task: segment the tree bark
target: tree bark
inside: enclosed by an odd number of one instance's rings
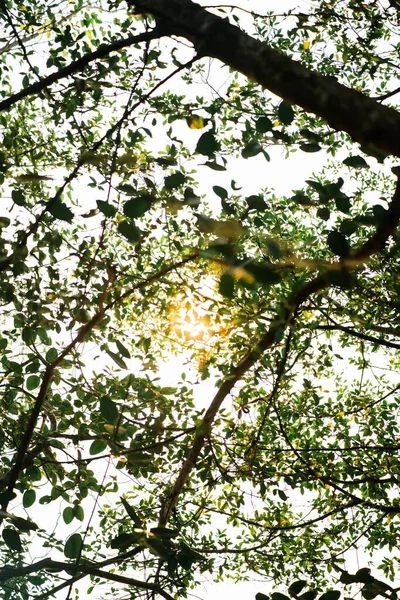
[[[165,31],[165,35],[178,35],[192,42],[198,55],[213,57],[249,78],[288,102],[320,117],[328,123],[332,129],[348,133],[354,141],[388,155],[400,156],[400,113],[357,91],[340,84],[335,78],[322,75],[304,66],[300,63],[276,51],[263,42],[256,40],[225,19],[216,16],[190,0],[127,0],[128,4],[132,5],[153,15],[159,27]]]

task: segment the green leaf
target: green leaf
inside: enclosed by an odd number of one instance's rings
[[[119,410],[117,405],[111,398],[107,396],[103,396],[100,400],[100,412],[103,418],[109,423],[115,423],[118,418],[119,414]]]
[[[72,222],[74,216],[73,212],[69,209],[65,203],[58,199],[54,202],[49,202],[47,209],[54,217],[60,220],[68,222]]]
[[[369,166],[367,162],[366,162],[364,158],[358,155],[352,155],[354,156],[350,156],[343,160],[343,164],[349,167],[360,168],[369,168]]]
[[[314,143],[322,142],[323,140],[322,136],[318,134],[307,129],[300,129],[300,131],[301,135],[309,141],[309,142]]]
[[[35,466],[30,466],[25,472],[25,473],[27,477],[30,481],[40,481],[42,477],[42,476],[41,472],[39,468]]]
[[[22,331],[22,338],[24,342],[28,345],[32,344],[35,341],[36,337],[36,332],[33,328],[29,327],[24,327]]]
[[[19,206],[25,206],[26,202],[25,196],[22,191],[18,190],[13,190],[11,195],[14,203]]]
[[[256,126],[256,131],[260,133],[264,133],[272,130],[273,126],[273,124],[271,120],[266,116],[262,116],[256,121],[255,128]]]
[[[150,208],[154,200],[153,196],[146,194],[130,200],[125,203],[123,209],[124,214],[128,217],[133,218],[138,218],[144,215]]]
[[[65,544],[64,549],[64,554],[67,558],[71,559],[75,559],[79,557],[81,551],[82,545],[82,538],[79,533],[75,533],[68,538]]]
[[[58,354],[56,349],[55,348],[51,348],[46,352],[46,356],[45,357],[47,362],[50,363],[51,363],[57,358]]]
[[[11,221],[8,217],[2,216],[0,216],[0,229],[8,227],[10,225]]]
[[[313,590],[310,590],[298,596],[298,600],[314,600],[317,596],[318,595],[317,591]]]
[[[70,506],[67,506],[63,511],[63,519],[64,521],[67,525],[71,523],[74,517],[74,508]]]
[[[129,242],[135,243],[139,241],[142,233],[140,229],[133,224],[128,222],[124,220],[119,223],[118,228],[119,233],[125,237]]]
[[[128,515],[132,520],[136,528],[141,528],[142,526],[142,521],[136,512],[130,504],[122,497],[121,498],[120,498],[123,505]]]
[[[289,597],[284,594],[277,592],[275,592],[271,594],[271,599],[274,600],[290,600]]]
[[[346,214],[350,213],[351,206],[350,199],[347,197],[341,197],[343,198],[339,198],[335,199],[336,208],[340,211]]]
[[[18,552],[22,552],[22,545],[21,540],[19,534],[16,530],[12,528],[7,527],[2,530],[2,536],[5,543],[10,549]]]
[[[151,464],[153,461],[153,455],[147,453],[136,451],[134,452],[130,452],[128,456],[128,461],[133,465],[139,466],[140,465],[145,466]]]
[[[104,440],[98,439],[94,441],[93,441],[89,449],[89,453],[90,455],[94,455],[98,454],[102,452],[107,448],[107,444]]]
[[[218,171],[226,171],[226,167],[222,165],[218,164],[215,160],[213,161],[209,161],[203,164],[205,165],[202,166],[206,166],[213,170]]]
[[[124,550],[130,546],[134,544],[138,544],[140,537],[139,533],[122,533],[113,539],[110,544],[111,549],[115,549]]]
[[[30,531],[34,531],[38,529],[38,525],[32,521],[21,517],[13,516],[12,519],[12,523],[21,531],[25,532]]]
[[[185,183],[186,178],[184,174],[180,171],[176,171],[176,172],[164,178],[164,184],[166,188],[166,189],[171,190],[176,188],[180,186]]]
[[[83,507],[79,504],[76,504],[74,507],[74,517],[78,520],[82,522],[84,519],[84,511]]]
[[[302,144],[299,146],[300,150],[301,150],[307,153],[312,153],[317,152],[321,150],[321,146],[319,144],[313,143],[309,143],[305,144]]]
[[[225,297],[229,298],[233,298],[234,294],[234,290],[235,284],[234,277],[229,273],[224,273],[221,277],[219,284],[219,292]]]
[[[308,583],[304,580],[299,580],[294,582],[289,586],[288,591],[291,596],[297,596],[304,588],[307,584]]]
[[[116,213],[116,208],[107,202],[102,200],[96,200],[96,203],[98,208],[102,214],[107,217],[113,217]]]
[[[24,492],[23,499],[23,506],[24,508],[28,508],[34,504],[36,499],[36,491],[32,489],[31,490],[27,490]]]
[[[320,596],[319,600],[338,600],[340,597],[342,592],[334,590],[331,590],[326,592]]]
[[[31,391],[39,387],[39,386],[41,382],[41,378],[37,375],[32,375],[27,378],[26,383],[26,387],[28,391]]]
[[[387,592],[387,585],[385,589],[384,587],[378,584],[381,582],[375,581],[372,582],[365,585],[364,586],[361,591],[362,596],[367,600],[372,600],[383,592]]]
[[[217,140],[213,132],[209,131],[202,134],[198,141],[196,147],[195,152],[209,157],[209,158],[213,158],[214,154],[220,149],[220,144]]]
[[[120,354],[126,358],[130,359],[131,357],[129,350],[118,340],[116,340],[115,343],[117,347]]]
[[[261,196],[256,195],[252,195],[250,196],[249,196],[245,199],[248,206],[251,210],[263,211],[267,209],[268,207],[264,200]]]
[[[119,355],[108,349],[105,349],[106,352],[121,369],[127,370],[129,368],[128,367],[125,362]]]
[[[341,232],[333,230],[329,233],[327,239],[328,245],[331,251],[342,258],[346,258],[350,252],[350,246],[348,241],[346,237]]]
[[[266,595],[262,593],[257,593],[255,597],[256,599],[257,600],[270,600],[269,596]]]
[[[340,223],[340,224],[339,228],[341,233],[342,233],[346,236],[350,236],[358,230],[358,225],[352,220],[345,220]]]
[[[290,125],[291,124],[293,120],[295,115],[292,106],[288,103],[284,101],[282,101],[279,106],[278,109],[278,118],[280,122],[286,125]]]
[[[224,199],[228,198],[228,193],[226,189],[217,185],[216,185],[212,188],[214,192],[214,193],[222,199]]]
[[[317,216],[325,221],[328,221],[330,217],[330,209],[326,207],[322,207],[317,210]]]
[[[260,143],[256,141],[253,141],[246,145],[243,149],[241,153],[242,157],[246,159],[255,156],[261,152],[263,151],[263,149]]]

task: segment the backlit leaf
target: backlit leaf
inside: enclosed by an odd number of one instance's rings
[[[114,423],[117,419],[119,415],[119,411],[117,405],[113,400],[107,396],[103,396],[100,400],[100,412],[103,418],[109,423]]]
[[[282,101],[279,106],[278,109],[278,117],[280,122],[286,125],[290,125],[292,122],[294,118],[294,111],[292,107],[288,102]]]
[[[93,441],[89,449],[89,453],[90,455],[94,455],[98,454],[102,452],[107,448],[107,443],[103,440],[99,439],[94,441]]]
[[[14,528],[5,527],[2,532],[2,536],[5,543],[10,549],[18,552],[22,552],[22,545],[20,537],[18,532]]]
[[[77,559],[80,554],[82,546],[82,538],[79,533],[75,533],[69,537],[66,542],[64,548],[64,553],[67,558],[72,559]]]

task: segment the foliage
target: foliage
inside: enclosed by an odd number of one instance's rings
[[[358,585],[365,600],[381,595],[394,600],[395,554],[399,533],[399,342],[398,281],[400,199],[399,166],[400,117],[395,108],[394,80],[399,68],[398,2],[320,1],[259,14],[232,7],[206,9],[187,0],[96,1],[72,0],[9,0],[2,3],[0,182],[3,196],[0,246],[1,356],[0,495],[2,528],[0,577],[4,598],[49,598],[59,591],[70,597],[80,579],[105,598],[186,597],[200,580],[256,577],[289,587],[288,595],[299,600],[337,600],[344,586]],[[362,550],[362,560],[373,559],[386,580],[382,581],[364,567],[352,576],[345,565],[350,551]],[[313,165],[314,156],[322,156],[320,172],[305,175],[300,186],[291,182],[293,164]],[[286,192],[275,191],[266,184],[276,169]],[[272,600],[286,600],[287,595],[273,591]]]

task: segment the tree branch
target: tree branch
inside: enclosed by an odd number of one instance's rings
[[[159,517],[159,526],[164,526],[177,503],[179,497],[192,471],[195,467],[206,440],[210,437],[212,424],[222,404],[233,388],[254,365],[263,353],[277,343],[282,336],[282,332],[292,323],[299,308],[310,296],[323,290],[330,286],[327,270],[314,279],[306,283],[290,295],[286,302],[282,303],[281,308],[269,329],[259,341],[228,374],[206,411],[194,437],[192,446],[188,456],[183,463],[173,486],[162,504]],[[398,177],[396,188],[385,218],[378,226],[374,234],[357,250],[351,254],[350,259],[353,259],[354,269],[366,263],[372,254],[382,251],[388,239],[397,229],[400,219],[400,166],[392,170]],[[359,500],[355,496],[354,500]]]
[[[325,120],[332,129],[348,133],[354,141],[364,145],[370,145],[386,154],[400,156],[400,113],[357,91],[340,84],[335,78],[322,75],[304,66],[300,63],[276,51],[265,43],[255,39],[220,17],[213,14],[189,0],[127,0],[128,4],[138,6],[154,15],[166,28],[166,35],[174,34],[183,37],[192,42],[199,55],[217,58],[224,64],[241,73],[291,104],[295,104]]]
[[[93,61],[107,57],[111,52],[116,51],[134,44],[159,38],[159,33],[155,28],[153,31],[140,34],[135,36],[131,35],[126,38],[117,40],[107,45],[103,44],[95,51],[86,54],[75,61],[42,79],[12,95],[0,102],[0,111],[7,110],[22,99],[29,96],[36,95],[45,90],[54,83],[75,73],[80,72]]]

